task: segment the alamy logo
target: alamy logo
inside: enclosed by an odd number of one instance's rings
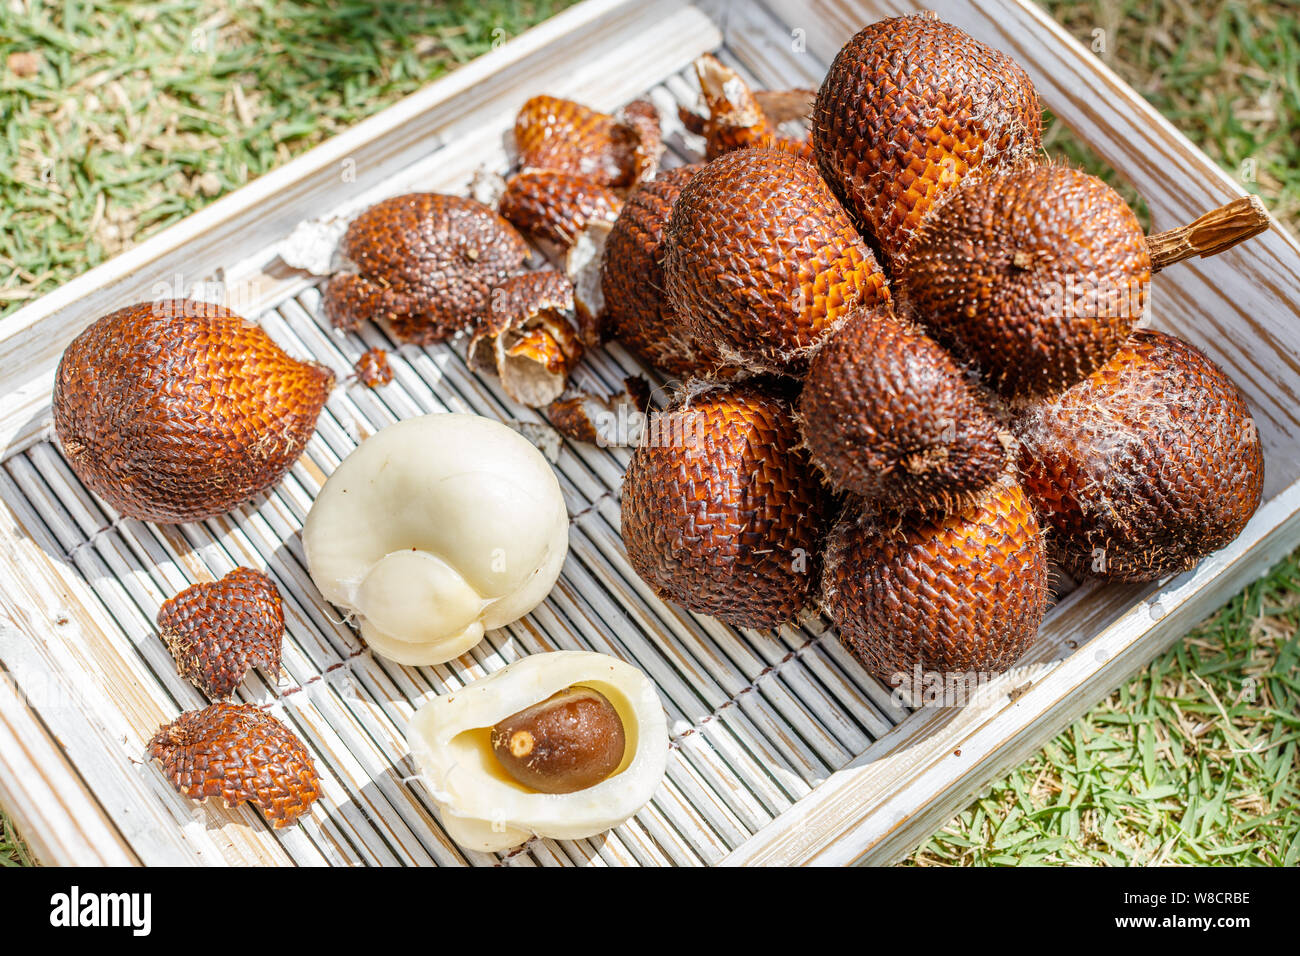
[[[82,893],[75,884],[68,893],[56,893],[51,898],[50,924],[54,927],[130,927],[134,936],[149,936],[151,929],[151,893]]]

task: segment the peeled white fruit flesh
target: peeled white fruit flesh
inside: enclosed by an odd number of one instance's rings
[[[363,637],[375,652],[405,665],[431,665],[454,659],[478,643],[486,631],[508,625],[536,608],[552,589],[568,552],[568,516],[558,482],[544,456],[520,434],[495,421],[475,415],[437,414],[402,421],[382,429],[355,449],[328,479],[309,512],[302,535],[312,581],[328,601],[356,615]]]
[[[417,710],[407,730],[408,743],[424,780],[438,806],[445,831],[464,848],[495,853],[518,845],[535,835],[555,839],[583,839],[622,824],[650,800],[665,774],[668,751],[667,725],[662,705],[652,682],[638,669],[611,656],[589,652],[562,651],[532,655],[450,694],[431,699]],[[619,713],[626,739],[623,761],[609,777],[591,787],[569,793],[551,794],[534,791],[511,778],[491,751],[490,730],[495,724],[571,686],[587,687],[604,695]]]

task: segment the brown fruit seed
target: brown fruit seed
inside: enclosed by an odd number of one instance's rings
[[[1227,545],[1240,533],[1262,499],[1264,463],[1261,439],[1243,396],[1232,381],[1196,348],[1167,333],[1141,329],[1103,368],[1062,394],[1035,405],[1016,426],[1023,445],[1021,464],[1024,482],[1048,528],[1055,558],[1072,574],[1141,581],[1189,570],[1203,557]]]
[[[289,728],[269,714],[250,704],[216,703],[200,710],[186,712],[160,728],[147,747],[146,758],[159,761],[165,775],[182,795],[201,801],[219,796],[228,809],[247,801],[253,803],[276,829],[292,824],[321,794],[319,778],[310,752]]]
[[[1047,561],[1039,529],[1028,497],[1013,479],[1007,476],[994,485],[974,504],[961,511],[900,517],[874,514],[852,504],[830,535],[824,575],[824,607],[838,628],[841,641],[873,676],[888,686],[910,683],[916,671],[939,672],[956,685],[972,690],[972,674],[1002,672],[1011,666],[1035,640],[1049,597]]]
[[[566,251],[589,223],[601,219],[613,222],[621,210],[622,200],[609,188],[578,176],[552,171],[521,172],[509,179],[499,205],[501,214],[525,234],[551,243]]]
[[[953,191],[949,200],[935,210],[915,236],[904,281],[909,304],[940,341],[977,366],[988,382],[1010,399],[1028,398],[1061,390],[1085,378],[1117,352],[1143,312],[1152,265],[1142,228],[1122,197],[1098,178],[1067,167],[1038,166],[999,176],[981,177]]]
[[[1003,437],[950,356],[929,337],[882,309],[856,311],[829,339],[812,361],[799,401],[800,424],[812,459],[834,487],[894,507],[952,508],[962,506],[1003,473],[1009,463],[1010,435]]]
[[[895,275],[902,272],[900,259],[909,240],[936,201],[974,169],[1004,172],[1030,160],[1041,145],[1040,105],[1026,73],[1013,60],[927,13],[883,20],[865,27],[840,50],[819,91],[813,119],[813,145],[821,173],[849,210],[863,222],[879,244]]]
[[[335,380],[331,371],[320,365],[293,360],[261,329],[221,306],[178,300],[133,305],[100,318],[71,342],[59,363],[53,394],[53,414],[58,440],[80,480],[124,516],[165,523],[203,520],[226,512],[277,483],[302,454]]]
[[[262,666],[274,680],[279,677],[284,621],[280,595],[273,581],[261,572],[240,567],[215,582],[196,584],[163,603],[156,620],[161,637],[176,662],[178,672],[211,698],[228,698],[253,666]]]
[[[802,370],[812,350],[854,306],[874,307],[890,301],[885,277],[848,218],[810,164],[779,149],[751,148],[731,152],[705,166],[682,189],[668,222],[664,269],[668,302],[685,323],[687,333],[729,363],[758,370],[796,374]]]
[[[518,272],[530,253],[526,242],[507,221],[474,199],[430,193],[416,193],[389,198],[367,209],[350,224],[341,245],[342,254],[354,263],[357,271],[335,275],[327,285],[323,301],[325,312],[335,326],[351,330],[367,319],[389,322],[394,335],[402,341],[427,344],[444,340],[459,332],[473,329],[481,318],[489,291],[507,277]]]
[[[666,297],[662,263],[664,234],[674,204],[683,187],[702,166],[697,164],[664,171],[652,182],[641,185],[630,194],[609,235],[600,271],[606,324],[609,334],[645,357],[653,365],[671,375],[684,379],[695,377],[728,377],[720,357],[692,339]]]
[[[472,368],[497,372],[507,394],[516,401],[534,407],[543,407],[561,395],[570,372],[583,352],[575,326],[573,287],[565,276],[555,271],[540,271],[513,277],[492,291],[488,316],[470,343],[469,358]]]
[[[501,765],[514,780],[537,791],[554,794],[569,793],[596,785],[615,771],[623,759],[626,744],[624,727],[618,712],[603,695],[589,688],[569,687],[536,704],[500,721],[491,730],[490,738],[493,751]]]
[[[823,488],[804,454],[788,403],[754,385],[692,389],[633,452],[622,490],[622,533],[632,567],[660,596],[692,611],[712,615],[737,627],[770,628],[795,620],[806,607],[815,588],[826,510]]]
[[[573,175],[604,186],[627,186],[643,179],[653,178],[661,148],[658,115],[652,104],[642,100],[627,105],[616,117],[601,113],[576,102],[541,94],[528,100],[520,110],[515,123],[515,138],[522,170],[545,170]]]

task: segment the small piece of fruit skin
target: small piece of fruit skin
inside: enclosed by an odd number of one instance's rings
[[[625,729],[617,711],[605,696],[590,688],[569,687],[536,704],[500,721],[492,728],[490,739],[495,756],[509,775],[523,785],[543,793],[560,794],[586,789],[599,783],[615,771],[623,760],[626,743]]]
[[[475,199],[432,193],[414,193],[388,198],[365,210],[349,225],[339,249],[356,271],[337,273],[327,284],[323,299],[324,312],[335,326],[349,330],[368,320],[385,322],[400,341],[424,345],[449,339],[458,332],[474,330],[484,313],[492,287],[521,270],[530,250],[522,236],[501,216]]]
[[[685,109],[679,109],[679,116],[689,131],[704,137],[706,141],[705,154],[707,159],[714,159],[734,149],[756,146],[769,146],[785,149],[809,161],[813,160],[811,145],[804,139],[796,139],[779,134],[773,119],[766,114],[759,96],[777,104],[782,93],[754,93],[736,72],[723,64],[711,54],[705,54],[695,61],[695,70],[708,116],[704,116]],[[786,104],[802,101],[801,119],[807,119],[810,98],[807,91],[784,91],[787,95]]]
[[[217,581],[196,584],[163,603],[156,620],[160,635],[175,660],[178,672],[211,698],[229,698],[251,667],[262,666],[273,680],[279,677],[284,621],[280,594],[273,581],[261,572],[241,566]]]
[[[393,379],[393,372],[387,357],[387,350],[380,348],[372,348],[362,353],[354,365],[354,373],[358,382],[367,387],[372,388],[381,387],[390,383]]]
[[[504,390],[515,401],[533,407],[543,407],[562,395],[569,374],[582,355],[583,349],[576,324],[574,288],[565,275],[552,269],[524,273],[510,278],[492,290],[487,315],[469,343],[468,356],[471,367],[477,370],[493,371],[499,376]]]
[[[625,187],[654,175],[662,148],[658,112],[649,101],[635,100],[614,116],[598,112],[576,102],[548,95],[538,95],[525,102],[516,118],[514,131],[520,169],[528,171],[544,170],[577,176],[602,186]]]
[[[591,221],[602,219],[613,222],[621,211],[622,201],[612,189],[591,180],[568,173],[543,170],[521,172],[509,179],[499,205],[501,215],[526,235],[549,242],[561,249],[567,249]]]
[[[187,711],[159,729],[148,745],[146,757],[159,763],[165,776],[181,794],[202,802],[217,796],[229,809],[246,801],[253,803],[276,829],[288,826],[309,810],[321,793],[320,780],[310,753],[300,739],[283,723],[252,704],[216,703],[200,710]]]

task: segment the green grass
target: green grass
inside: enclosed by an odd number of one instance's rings
[[[1300,788],[1296,745],[1300,730],[1300,557],[1298,550],[1019,767],[1005,776],[910,857],[915,865],[1139,864],[1295,865],[1300,859]],[[1097,28],[1105,32],[1104,60],[1267,205],[1294,233],[1300,229],[1300,20],[1290,5],[1278,2],[1223,3],[1141,2],[1089,3],[1049,0],[1043,4],[1090,48]],[[1143,215],[1141,198],[1059,124],[1050,124],[1044,139],[1047,149],[1112,182]]]
[[[407,2],[269,0],[255,3],[101,0],[52,3],[5,0],[0,13],[0,315],[48,291],[424,85],[567,6],[566,0]],[[25,54],[35,54],[35,72],[15,71]]]
[[[1259,194],[1272,213],[1296,232],[1300,216],[1300,23],[1300,7],[1282,0],[1219,0],[1191,3],[1184,0],[1114,0],[1110,2],[1078,2],[1074,0],[1039,0],[1073,35],[1090,48],[1105,40],[1100,58],[1250,191]],[[1070,153],[1073,145],[1051,133],[1046,138],[1047,147]]]
[[[1137,864],[1293,865],[1300,861],[1300,778],[1297,774],[1297,742],[1300,738],[1300,552],[1296,552],[1078,721],[1025,764],[1003,778],[918,851],[911,862],[923,865]]]
[[[440,0],[436,2],[337,0],[329,4],[288,0],[253,3],[106,0],[50,2],[5,0],[0,5],[0,318],[424,85],[556,13],[573,0]],[[0,810],[0,863],[26,865],[33,860]]]
[[[14,828],[12,822],[0,810],[0,866],[31,866],[36,865],[34,859]]]
[[[129,1],[54,4],[4,1],[0,19],[0,316],[179,219],[567,5],[563,0],[372,4],[353,0],[324,4],[275,0],[260,5]],[[1296,864],[1300,859],[1296,750],[1300,716],[1300,555],[1297,551],[992,788],[909,858],[917,865],[1237,863]],[[1185,0],[1131,0],[1103,3],[1049,0],[1044,5],[1088,46],[1104,30],[1103,59],[1232,174],[1241,177],[1294,232],[1300,221],[1300,24],[1293,6],[1278,0],[1190,3]],[[1045,136],[1048,149],[1111,180],[1141,211],[1141,200],[1057,125]],[[0,864],[31,864],[30,855],[0,812]],[[12,54],[40,51],[34,75],[16,75]]]

